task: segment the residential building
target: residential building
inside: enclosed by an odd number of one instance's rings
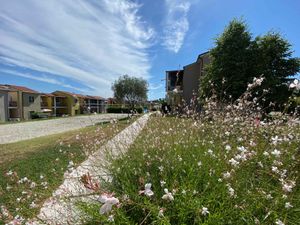
[[[200,77],[205,74],[205,65],[210,64],[209,51],[204,53],[200,54],[197,58],[196,62],[190,64],[183,67],[183,70],[166,71],[166,89],[167,95],[166,97],[168,104],[174,106],[182,104],[183,99],[186,104],[190,104],[194,96],[198,95],[200,82]]]
[[[0,86],[0,122],[4,122],[8,120],[9,116],[8,103],[9,105],[8,100],[8,91],[9,91],[7,87],[3,86]]]
[[[31,119],[32,114],[36,112],[40,112],[41,108],[40,107],[40,94],[36,91],[33,90],[26,87],[13,85],[0,85],[2,89],[6,88],[8,103],[8,113],[7,120],[27,120]]]
[[[72,116],[80,114],[80,109],[79,100],[77,96],[73,93],[72,93],[65,91],[56,91],[51,94],[54,95],[53,100],[53,115],[56,116],[60,116],[67,115]]]
[[[105,99],[98,96],[81,95],[81,94],[72,93],[64,91],[57,91],[52,93],[53,96],[54,94],[53,103],[53,109],[54,115],[58,116],[61,115],[68,115],[72,116],[80,114],[95,113],[103,113],[106,111],[105,104]]]

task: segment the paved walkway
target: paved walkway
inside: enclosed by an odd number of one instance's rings
[[[49,224],[53,225],[58,224],[62,225],[66,224],[81,224],[79,213],[75,205],[76,201],[92,201],[98,198],[98,196],[93,196],[91,192],[83,186],[80,180],[81,175],[89,173],[93,178],[99,180],[99,179],[109,180],[110,177],[104,167],[110,163],[110,160],[107,156],[114,158],[123,153],[125,153],[130,146],[134,141],[146,124],[149,118],[149,114],[146,114],[138,119],[132,124],[123,130],[112,139],[109,141],[79,166],[70,173],[66,173],[64,182],[53,194],[51,198],[46,201],[42,207],[38,216],[37,217],[39,220],[29,224]]]
[[[112,119],[120,119],[128,116],[125,114],[96,114],[98,115],[80,116],[62,118],[50,120],[36,121],[20,123],[0,125],[0,144],[11,143],[43,136],[60,133],[81,128],[92,125],[96,123],[108,121]]]

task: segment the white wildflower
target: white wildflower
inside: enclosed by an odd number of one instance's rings
[[[276,225],[286,225],[280,220],[278,218],[275,222]]]
[[[152,184],[150,183],[146,183],[145,186],[145,190],[140,191],[139,194],[143,194],[149,197],[152,197],[150,196],[154,195],[154,193],[151,189]]]
[[[285,208],[288,209],[292,208],[293,206],[290,202],[286,202],[285,204]]]
[[[165,188],[164,191],[165,193],[162,197],[163,200],[173,201],[174,199],[174,198],[171,192],[167,191],[169,190]]]
[[[112,210],[112,206],[118,204],[119,202],[119,200],[117,198],[108,196],[109,195],[104,194],[100,196],[99,200],[101,203],[105,203],[101,206],[100,210],[100,214],[104,214],[108,213]]]
[[[279,157],[281,154],[282,153],[278,150],[276,149],[272,151],[271,154],[275,156],[275,157]]]
[[[211,212],[209,212],[207,207],[202,207],[201,214],[205,216],[209,214]]]

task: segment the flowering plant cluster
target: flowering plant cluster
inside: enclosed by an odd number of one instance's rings
[[[110,182],[104,182],[104,186],[118,199],[117,206],[112,208],[107,215],[98,212],[104,206],[100,204],[94,205],[94,212],[89,204],[83,209],[88,216],[91,223],[112,223],[112,217],[115,224],[281,224],[297,224],[300,220],[300,216],[298,212],[300,208],[299,170],[300,122],[295,115],[285,115],[284,113],[272,118],[264,117],[262,108],[250,91],[259,86],[263,81],[263,77],[254,79],[252,84],[249,84],[248,89],[236,102],[225,105],[211,99],[200,116],[152,117],[148,126],[129,150],[120,157],[114,160],[107,168],[111,177]]]

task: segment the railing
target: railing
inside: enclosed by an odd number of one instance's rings
[[[48,107],[48,103],[46,102],[41,102],[41,107]]]
[[[17,107],[18,106],[17,101],[10,101],[9,103],[9,107]]]

